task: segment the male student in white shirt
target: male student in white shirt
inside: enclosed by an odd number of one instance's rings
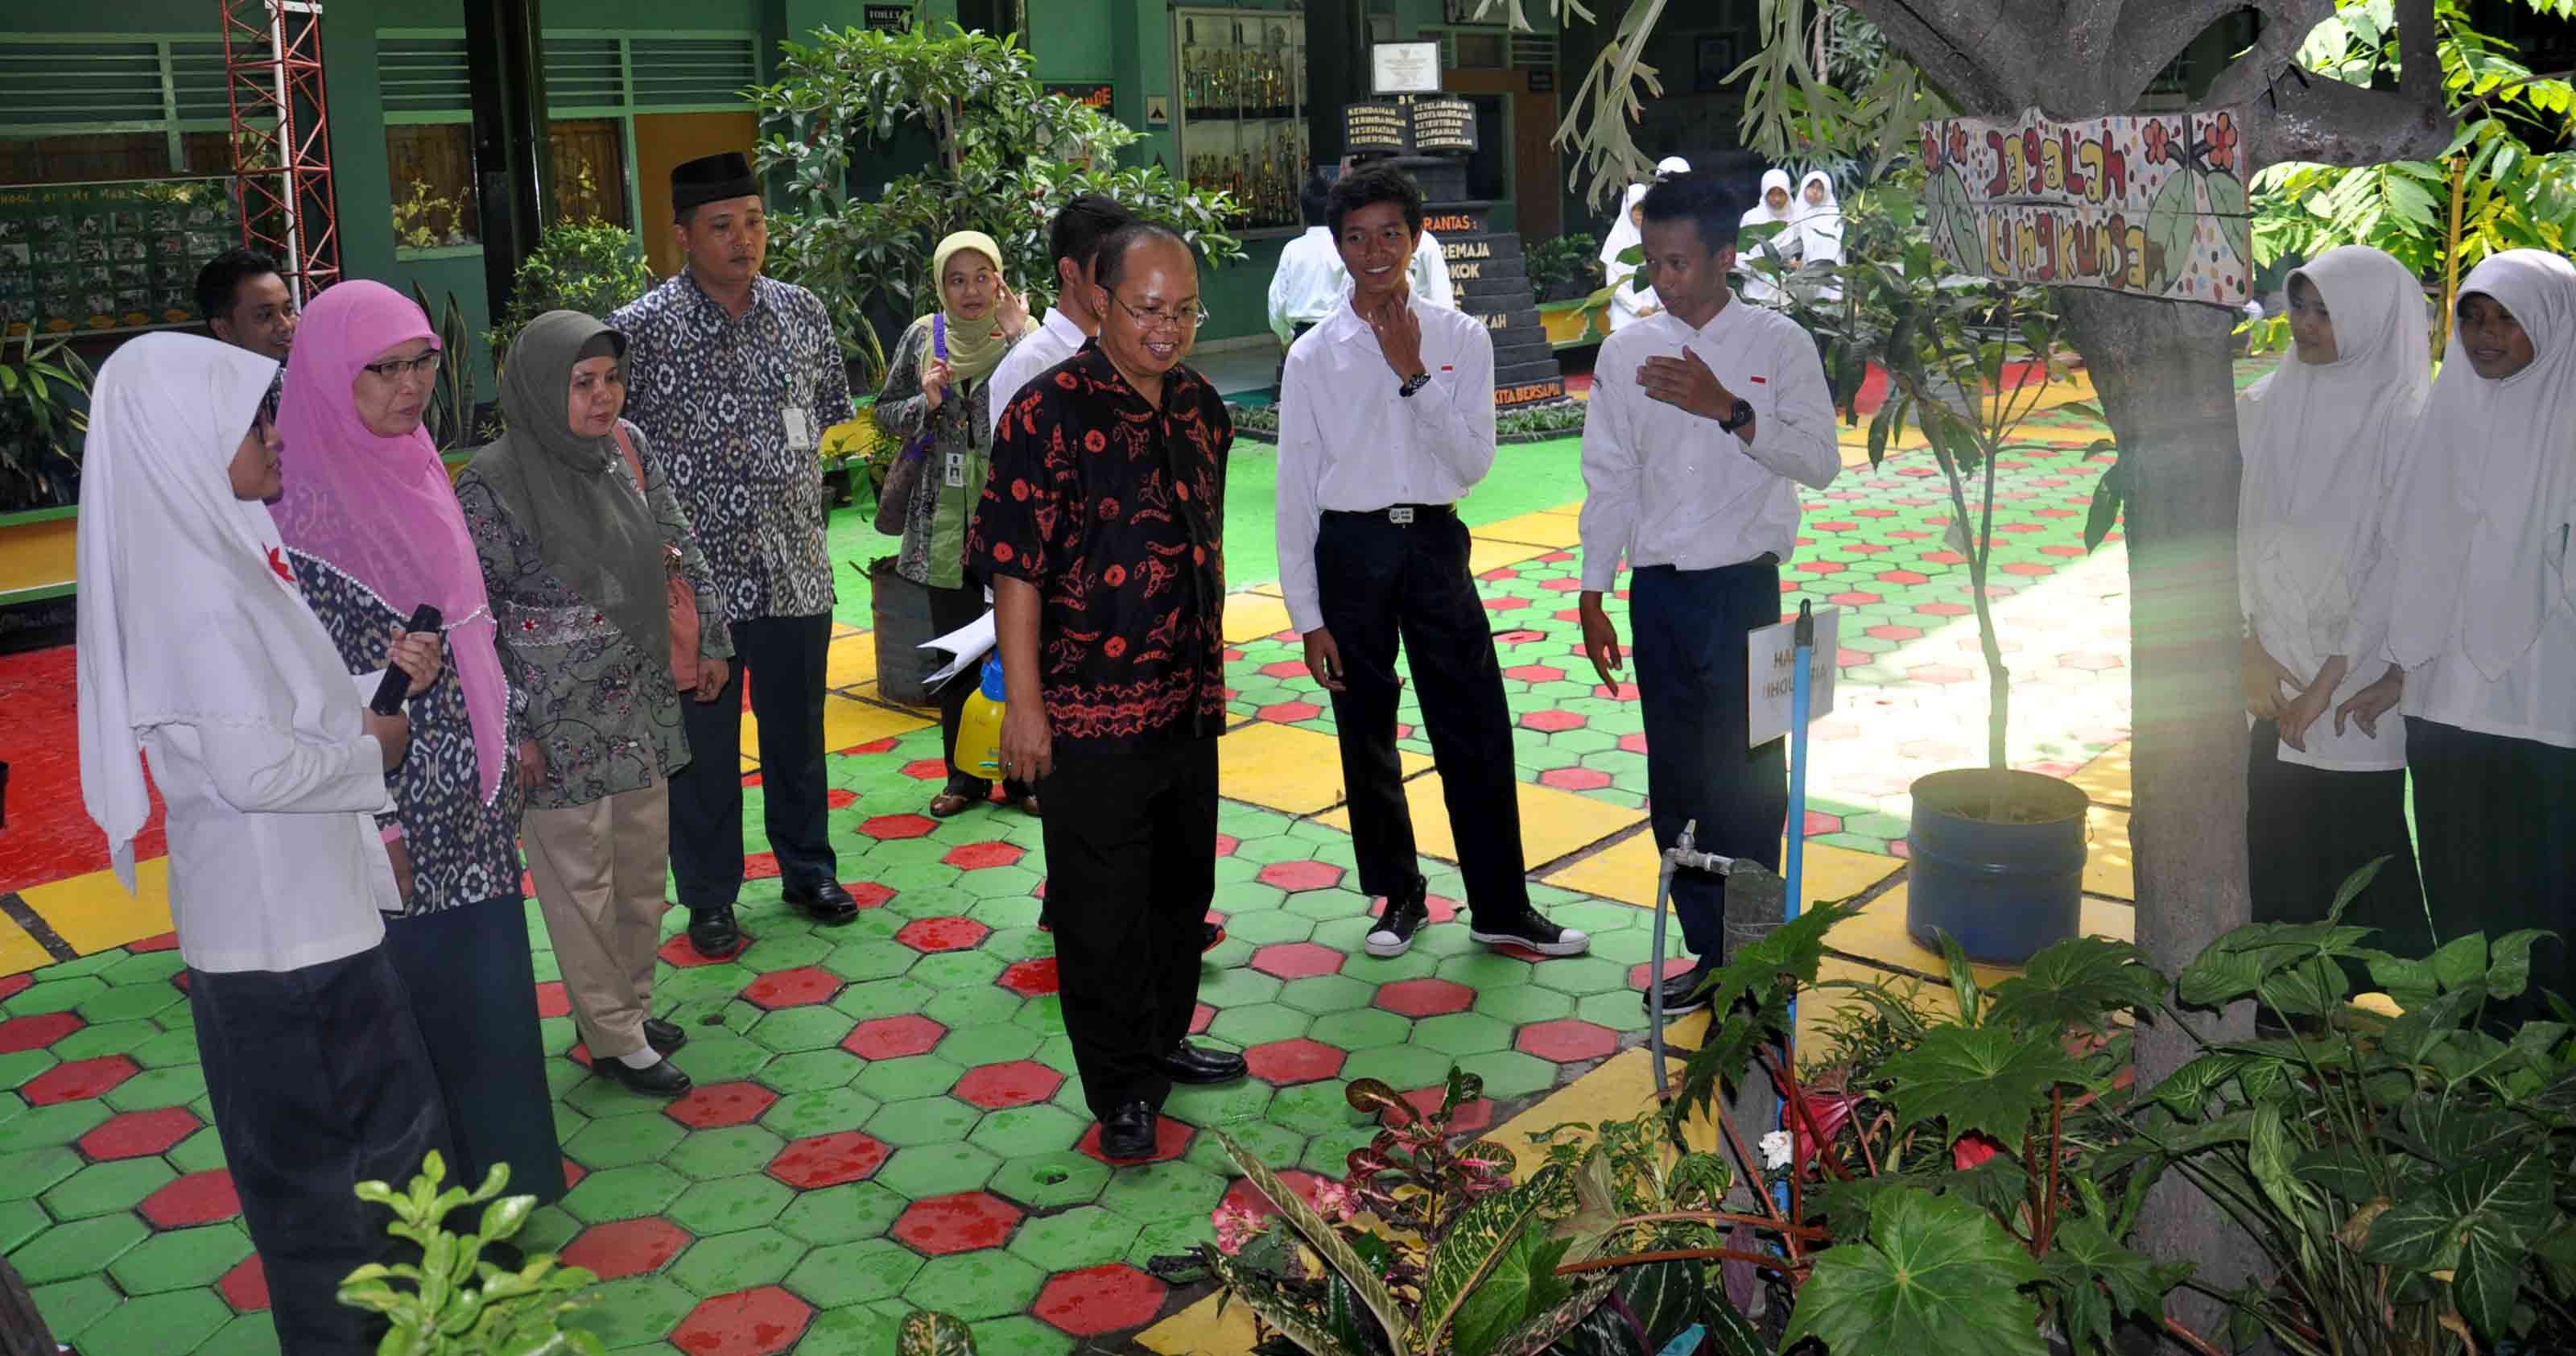
[[[1411,294],[1408,262],[1422,230],[1420,190],[1393,168],[1371,167],[1346,175],[1330,190],[1329,226],[1353,288],[1349,300],[1290,350],[1283,381],[1276,524],[1283,592],[1311,674],[1328,691],[1334,712],[1362,891],[1387,903],[1365,946],[1377,958],[1403,954],[1428,913],[1395,741],[1400,638],[1438,766],[1478,943],[1518,944],[1550,956],[1576,955],[1589,949],[1586,934],[1550,923],[1529,905],[1518,815],[1511,724],[1488,616],[1469,570],[1469,534],[1454,508],[1496,460],[1492,341],[1480,321]]]
[[[1285,349],[1341,306],[1350,284],[1334,243],[1327,219],[1330,186],[1320,171],[1311,173],[1300,189],[1301,214],[1306,230],[1283,248],[1268,294],[1268,324]]]
[[[1414,295],[1431,304],[1450,309],[1457,309],[1455,293],[1444,250],[1432,233],[1426,230],[1420,233],[1411,264],[1411,281]]]
[[[1646,733],[1651,821],[1658,848],[1670,848],[1686,822],[1697,820],[1699,849],[1778,867],[1787,801],[1783,740],[1747,748],[1746,635],[1780,620],[1779,566],[1793,551],[1800,514],[1799,485],[1824,490],[1841,468],[1824,372],[1809,336],[1784,314],[1734,299],[1728,287],[1743,204],[1713,175],[1683,173],[1654,185],[1642,201],[1644,264],[1664,311],[1611,334],[1598,354],[1581,455],[1588,494],[1579,521],[1582,549],[1580,612],[1586,650],[1604,683],[1617,683],[1621,640],[1601,600],[1616,587],[1623,554],[1628,564],[1636,675]],[[1663,983],[1667,1015],[1706,1006],[1698,985],[1722,959],[1723,880],[1709,872],[1681,871],[1672,883],[1673,906],[1696,966]]]
[[[1091,309],[1093,262],[1100,242],[1135,219],[1127,209],[1104,195],[1086,192],[1071,199],[1055,216],[1049,228],[1049,247],[1057,277],[1057,295],[1042,324],[1015,344],[994,369],[989,383],[994,396],[988,403],[988,446],[1003,414],[1029,380],[1073,356],[1100,329],[1101,317]]]

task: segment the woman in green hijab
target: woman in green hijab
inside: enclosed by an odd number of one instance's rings
[[[908,506],[896,571],[928,589],[932,626],[939,635],[972,624],[986,612],[983,589],[964,575],[964,539],[983,491],[989,463],[989,403],[1016,393],[991,391],[987,380],[1008,349],[1032,328],[1026,303],[1000,277],[998,245],[982,232],[962,231],[947,236],[935,250],[933,274],[940,309],[913,322],[899,342],[874,409],[878,423],[898,447],[923,441],[927,460]],[[977,670],[972,666],[941,691],[942,731],[948,766],[947,782],[928,808],[933,817],[948,818],[988,799],[991,783],[956,763],[958,725]],[[1005,796],[1031,815],[1039,812],[1036,798],[1027,786],[1006,782]]]
[[[456,485],[497,623],[525,808],[521,836],[556,958],[594,1068],[647,1095],[677,1096],[691,1084],[664,1056],[686,1040],[681,1027],[650,1015],[651,985],[665,899],[669,835],[668,778],[689,761],[679,702],[714,700],[726,681],[731,639],[706,566],[662,464],[635,426],[622,420],[624,336],[588,315],[553,310],[531,322],[510,349],[500,400],[509,432],[477,454]],[[674,646],[671,580],[676,573],[698,600],[695,655]]]

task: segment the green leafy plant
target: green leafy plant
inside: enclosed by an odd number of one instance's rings
[[[1139,135],[1099,111],[1042,89],[1028,53],[1013,40],[950,26],[947,34],[820,29],[810,43],[782,42],[775,82],[746,91],[762,118],[759,169],[786,177],[788,206],[772,216],[771,273],[817,292],[831,309],[859,388],[880,383],[885,361],[877,321],[906,321],[927,305],[929,260],[937,239],[956,229],[978,229],[993,236],[1007,257],[997,263],[1038,305],[1054,288],[1044,235],[1055,211],[1077,193],[1104,192],[1141,218],[1172,226],[1213,265],[1244,257],[1241,245],[1224,227],[1238,207],[1226,193],[1197,190],[1158,168],[1119,168],[1116,156]],[[852,182],[863,158],[908,126],[927,131],[934,153],[927,168],[890,179],[870,198]]]
[[[572,310],[603,319],[617,309],[645,295],[658,281],[642,257],[634,233],[614,224],[593,220],[559,223],[548,228],[536,248],[514,276],[510,306],[486,337],[496,364],[502,363],[517,334],[539,315],[556,309]]]
[[[406,249],[426,249],[475,243],[462,227],[464,204],[460,201],[434,192],[426,181],[416,180],[409,185],[409,196],[393,201],[391,208],[392,225],[397,244]]]
[[[899,1331],[895,1356],[977,1356],[970,1327],[965,1322],[947,1314],[915,1312],[907,1316]]]
[[[1601,242],[1591,233],[1576,233],[1530,244],[1525,255],[1529,278],[1540,301],[1558,300],[1592,291],[1602,284],[1603,270],[1598,257]]]
[[[2529,986],[2535,931],[2457,937],[2420,961],[2369,948],[2366,929],[2341,924],[2342,911],[2380,868],[2375,862],[2345,884],[2326,922],[2252,925],[2225,935],[2182,972],[2178,994],[2185,1005],[2214,1008],[2250,999],[2288,1034],[2211,1048],[2158,1084],[2125,1143],[2104,1157],[2104,1166],[2180,1172],[2218,1201],[2264,1248],[2277,1274],[2269,1285],[2232,1296],[2245,1337],[2258,1332],[2295,1356],[2366,1352],[2418,1356],[2458,1349],[2566,1350],[2576,1338],[2576,1185],[2563,1166],[2576,1157],[2576,1059],[2566,1005],[2551,1001],[2559,1020],[2499,1021]],[[2398,1004],[2403,1016],[2377,1019],[2347,1006],[2356,969]]]
[[[1581,402],[1569,401],[1498,414],[1496,421],[1498,437],[1525,437],[1531,435],[1579,432],[1584,426],[1588,406]]]
[[[92,370],[64,336],[39,337],[30,330],[9,344],[0,344],[0,509],[43,507],[67,501],[77,472],[80,440],[85,433]]]
[[[441,453],[463,448],[478,441],[476,387],[472,366],[472,333],[460,304],[452,293],[447,296],[444,310],[434,309],[417,281],[412,286],[411,296],[425,316],[434,316],[442,359],[430,398],[423,409],[423,426]]]
[[[362,1200],[389,1208],[395,1217],[385,1232],[416,1244],[423,1252],[419,1263],[369,1264],[352,1272],[339,1286],[340,1303],[385,1315],[392,1327],[376,1349],[377,1356],[605,1356],[606,1346],[595,1333],[560,1327],[562,1318],[592,1302],[579,1293],[598,1279],[584,1268],[562,1266],[552,1254],[536,1254],[512,1271],[484,1259],[485,1249],[516,1236],[536,1206],[533,1196],[501,1197],[509,1176],[507,1164],[497,1164],[475,1190],[443,1186],[447,1170],[442,1155],[433,1149],[406,1191],[379,1181],[359,1182],[355,1193]],[[483,1205],[478,1232],[457,1234],[443,1224],[455,1209]]]

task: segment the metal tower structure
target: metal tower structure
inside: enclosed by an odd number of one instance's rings
[[[234,171],[245,245],[275,257],[300,305],[340,278],[340,254],[330,156],[319,0],[215,0],[222,10]]]

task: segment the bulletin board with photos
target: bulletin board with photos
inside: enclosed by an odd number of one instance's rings
[[[0,186],[0,333],[15,338],[32,331],[53,334],[122,332],[197,323],[192,285],[203,264],[242,240],[233,180],[229,177]]]

